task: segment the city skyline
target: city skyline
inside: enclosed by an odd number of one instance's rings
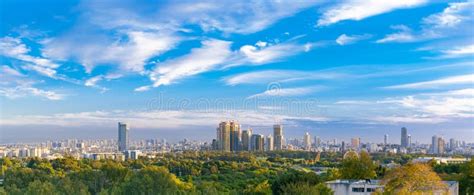
[[[234,2],[223,5],[217,1],[150,1],[138,3],[131,1],[94,1],[84,0],[62,1],[8,1],[1,1],[0,50],[0,143],[29,142],[42,141],[51,138],[115,138],[117,121],[125,121],[133,126],[133,139],[152,137],[180,140],[186,138],[205,140],[216,135],[215,123],[230,120],[240,121],[241,131],[250,128],[267,138],[268,134],[274,134],[274,124],[285,125],[285,138],[299,137],[306,132],[322,138],[344,140],[349,143],[354,136],[373,142],[383,142],[385,133],[392,140],[401,140],[400,128],[405,127],[410,131],[403,140],[414,142],[431,143],[433,134],[444,137],[446,143],[452,138],[474,143],[474,76],[473,1],[430,2],[425,0],[399,1],[383,4],[377,1],[358,2],[354,1],[286,1]]]

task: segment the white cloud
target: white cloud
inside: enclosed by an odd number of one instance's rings
[[[473,84],[474,82],[474,74],[467,74],[469,75],[464,75],[454,76],[443,78],[435,80],[422,82],[413,83],[397,85],[385,87],[383,88],[390,89],[420,89],[433,88],[437,88],[443,86],[449,85],[468,84]]]
[[[28,54],[31,50],[18,38],[8,37],[4,37],[0,39],[0,55],[1,55],[18,60],[28,63],[28,64],[22,67],[28,70],[32,70],[37,72],[42,75],[52,78],[58,79],[57,73],[55,69],[60,65],[46,58],[33,56]]]
[[[374,121],[386,123],[392,123],[397,124],[401,123],[406,124],[406,123],[425,124],[436,124],[448,121],[448,119],[435,117],[431,117],[425,116],[427,117],[422,116],[418,116],[414,115],[416,116],[377,116],[372,119]]]
[[[474,44],[469,45],[461,46],[446,50],[441,50],[441,53],[444,54],[439,57],[441,58],[451,58],[467,56],[473,56],[474,54]]]
[[[180,57],[156,64],[157,66],[150,74],[150,79],[154,82],[152,87],[157,87],[163,85],[168,85],[187,77],[214,70],[246,65],[260,65],[278,61],[303,51],[305,47],[292,43],[283,43],[272,45],[267,45],[265,48],[262,43],[258,43],[263,47],[257,47],[250,45],[244,45],[237,51],[232,51],[230,47],[232,43],[228,41],[213,39],[202,41],[202,47],[193,49],[190,53]],[[149,90],[150,86],[142,86],[135,89],[137,92]]]
[[[0,81],[0,96],[3,96],[12,99],[23,97],[32,96],[42,97],[51,100],[62,100],[66,95],[58,93],[57,92],[40,89],[33,86],[37,83],[31,79],[17,70],[5,65],[0,68],[0,75],[2,75],[2,79]]]
[[[399,26],[404,28],[393,28],[400,31],[399,32],[388,34],[384,38],[377,41],[378,43],[395,42],[412,42],[429,40],[430,39],[441,38],[449,36],[467,37],[467,39],[470,39],[472,33],[469,27],[473,25],[474,17],[474,4],[473,0],[468,2],[462,2],[450,3],[442,12],[433,14],[422,19],[422,24],[420,32],[414,32],[406,26],[400,25]]]
[[[467,88],[465,89],[455,90],[432,93],[422,93],[399,97],[391,97],[376,101],[360,100],[345,100],[336,102],[331,108],[332,113],[337,113],[339,117],[343,117],[350,113],[356,112],[361,113],[359,120],[363,120],[381,123],[416,123],[420,124],[429,123],[433,124],[452,121],[457,119],[470,118],[474,117],[474,88]],[[346,118],[354,118],[351,115]]]
[[[364,105],[371,104],[371,102],[370,101],[356,100],[343,100],[335,102],[335,104],[339,104],[352,105]]]
[[[3,76],[9,75],[10,76],[20,77],[23,77],[24,75],[17,70],[5,65],[4,65],[0,67],[0,72],[1,72],[6,75]]]
[[[214,69],[219,65],[226,61],[232,54],[230,50],[231,42],[213,39],[209,40],[202,41],[202,47],[193,49],[189,54],[161,63],[157,64],[157,68],[151,73],[150,77],[154,82],[153,86],[156,87],[163,85],[168,85],[186,77],[191,76]]]
[[[340,45],[345,45],[352,44],[361,40],[367,39],[371,37],[372,36],[368,34],[360,35],[350,35],[342,34],[336,39],[336,43]]]
[[[285,82],[303,80],[325,80],[341,78],[346,76],[345,74],[332,72],[322,71],[318,72],[289,70],[267,70],[263,71],[258,71],[243,73],[231,76],[224,78],[224,82],[228,85],[249,84],[262,84],[272,82]]]
[[[435,28],[447,28],[456,26],[467,20],[472,20],[474,15],[473,11],[474,11],[474,1],[469,1],[467,2],[462,2],[450,3],[449,6],[439,13],[433,14],[423,19],[423,23],[431,26]]]
[[[245,45],[240,48],[240,53],[245,57],[244,60],[249,62],[252,64],[263,64],[273,62],[300,52],[304,51],[304,47],[295,44],[291,44],[279,44],[270,46],[263,48],[257,48],[253,46],[249,45]],[[246,62],[241,62],[244,63]]]
[[[274,88],[271,88],[261,93],[255,94],[248,97],[247,98],[247,99],[256,98],[275,97],[283,97],[300,96],[307,95],[315,92],[322,89],[320,88],[322,87],[318,87],[310,86],[312,87],[307,87],[287,88],[282,88],[278,87]]]
[[[316,24],[319,26],[325,26],[329,25],[345,20],[361,20],[368,17],[392,11],[398,9],[404,9],[416,7],[424,4],[428,1],[424,0],[406,0],[402,1],[396,0],[367,0],[363,1],[353,0],[348,0],[350,1],[345,1],[329,8],[330,9],[325,10],[321,17]]]
[[[129,31],[122,34],[123,36],[127,37],[124,41],[122,37],[111,38],[98,35],[82,35],[72,36],[68,35],[61,37],[51,39],[44,43],[45,48],[43,50],[44,54],[49,57],[62,60],[77,60],[85,67],[86,71],[90,73],[97,65],[101,65],[118,64],[120,70],[136,72],[142,72],[146,63],[149,59],[173,48],[179,42],[180,38],[174,35],[160,32]]]
[[[392,29],[395,29],[400,31],[398,32],[386,35],[385,37],[376,41],[376,43],[398,42],[409,42],[418,41],[423,39],[423,37],[419,37],[413,33],[413,31],[408,27],[404,25],[394,25],[396,26],[391,26]]]
[[[141,86],[139,87],[134,89],[135,92],[141,92],[150,90],[152,86],[148,85],[146,86]]]
[[[199,2],[191,1],[179,1],[165,8],[164,17],[168,15],[171,19],[178,20],[185,23],[191,23],[200,25],[205,31],[218,30],[228,33],[248,34],[260,31],[270,26],[279,20],[293,15],[303,10],[319,4],[320,1],[311,0],[307,1],[301,1],[297,3],[290,1],[233,1],[230,3],[223,3],[219,1],[208,0]]]
[[[126,121],[134,128],[180,128],[188,126],[214,126],[223,120],[230,119],[239,121],[243,124],[255,125],[260,126],[264,125],[269,126],[273,125],[275,121],[305,120],[318,121],[328,121],[328,118],[315,116],[307,117],[303,117],[287,115],[273,114],[249,110],[234,110],[231,112],[227,111],[209,110],[205,111],[201,110],[191,110],[181,111],[175,110],[153,111],[135,111],[131,110],[125,111],[118,110],[116,111],[100,111],[90,112],[64,113],[48,115],[25,115],[6,118],[0,120],[0,125],[12,125],[16,126],[31,125],[45,125],[71,127],[84,126],[98,126],[100,127],[114,125],[119,121]]]
[[[53,91],[42,90],[34,87],[22,86],[15,86],[17,87],[7,88],[0,88],[0,95],[4,96],[8,98],[14,99],[22,97],[31,96],[36,96],[45,98],[51,100],[60,100],[64,99],[65,95],[57,93]]]
[[[224,68],[228,68],[236,66],[249,65],[259,65],[277,62],[284,59],[298,54],[303,52],[307,50],[306,46],[298,44],[291,42],[284,42],[286,43],[281,43],[270,45],[256,47],[252,45],[245,45],[240,48],[239,51],[234,52],[233,56],[225,63]]]

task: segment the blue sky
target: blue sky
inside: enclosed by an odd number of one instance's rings
[[[238,119],[244,128],[253,127],[258,133],[269,134],[273,123],[284,123],[286,137],[301,137],[305,131],[326,138],[348,139],[352,137],[360,137],[368,141],[382,141],[384,134],[389,134],[397,144],[401,126],[407,126],[415,141],[428,142],[430,136],[435,134],[474,142],[473,113],[474,1],[457,1],[449,2],[417,0],[396,1],[194,1],[14,1],[1,1],[0,67],[1,142],[26,141],[71,137],[87,138],[114,137],[118,120],[130,122],[136,138],[152,137],[172,139],[190,138],[211,140],[215,134],[215,127],[220,120]]]

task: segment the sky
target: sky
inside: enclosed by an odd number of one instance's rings
[[[214,138],[217,124],[224,120],[238,120],[244,129],[253,128],[254,132],[267,135],[271,133],[273,124],[283,124],[285,138],[302,137],[305,132],[326,139],[348,140],[352,137],[360,137],[363,141],[382,142],[384,134],[388,134],[392,143],[400,143],[400,127],[407,127],[413,142],[428,143],[432,135],[474,142],[474,37],[474,1],[380,0],[306,1],[156,1],[152,0],[122,1],[69,0],[65,1],[4,0],[0,2],[0,143],[28,142],[68,138],[92,139],[117,137],[117,122],[121,121],[130,123],[132,139],[153,138],[172,140],[192,139],[209,141]]]

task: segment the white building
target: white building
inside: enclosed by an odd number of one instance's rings
[[[384,186],[380,185],[380,180],[372,180],[366,179],[368,180],[335,180],[326,182],[327,187],[331,188],[335,195],[369,195],[378,190],[383,190]],[[448,194],[453,195],[459,195],[459,185],[457,181],[443,181],[448,187]],[[441,192],[436,192],[433,194],[446,194]]]

